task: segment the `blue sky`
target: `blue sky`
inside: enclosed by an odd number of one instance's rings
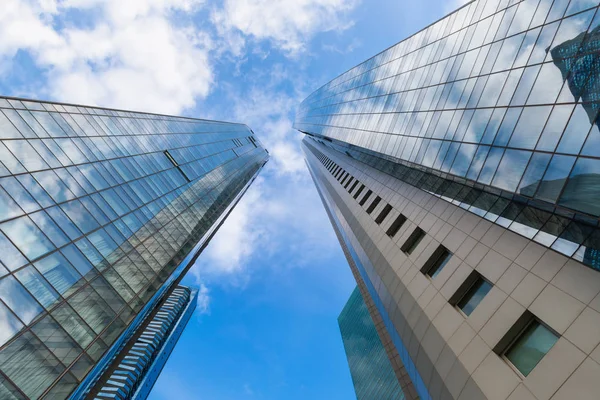
[[[4,0],[0,18],[0,94],[242,122],[253,129],[271,153],[272,159],[183,282],[201,288],[200,304],[159,379],[149,399],[352,399],[354,395],[336,319],[355,284],[304,163],[299,145],[302,135],[292,129],[295,107],[313,90],[355,65],[431,23],[459,5],[455,0],[30,0]]]

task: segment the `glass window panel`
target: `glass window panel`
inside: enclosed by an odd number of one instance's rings
[[[507,359],[526,377],[550,350],[554,345],[558,339],[556,335],[537,321],[534,321],[510,348],[506,354]]]
[[[48,392],[45,398],[58,399],[64,399],[68,398],[72,391],[78,386],[78,382],[75,378],[71,373],[68,372],[60,378]]]
[[[4,142],[5,146],[10,149],[14,156],[18,158],[19,160],[24,166],[28,171],[36,171],[49,168],[49,166],[35,150],[26,140],[8,140]]]
[[[531,151],[512,150],[508,149],[505,153],[494,177],[492,184],[494,186],[513,192],[515,191],[519,183],[531,156]]]
[[[116,313],[124,307],[125,302],[115,289],[111,286],[107,280],[100,276],[93,281],[92,285],[98,293],[107,303],[111,308]]]
[[[77,226],[84,234],[86,234],[100,226],[91,214],[83,206],[79,200],[74,200],[61,206],[62,209],[67,215]]]
[[[5,222],[0,227],[3,232],[23,253],[27,257],[32,260],[41,256],[52,250],[54,247],[53,245],[27,216]]]
[[[71,368],[70,370],[73,374],[78,380],[83,380],[89,371],[95,364],[93,360],[86,354],[83,354],[76,362]],[[69,392],[67,395],[71,393]]]
[[[59,301],[60,297],[56,291],[52,287],[42,276],[37,270],[31,266],[22,269],[14,274],[17,278],[30,292],[38,301],[43,306],[48,309],[58,301]]]
[[[549,106],[543,106],[541,107],[528,107],[524,108],[522,113],[509,142],[509,147],[513,147],[527,149],[534,149],[536,145],[543,128],[552,108]]]
[[[522,195],[530,197],[533,197],[544,174],[551,158],[551,154],[541,153],[534,153],[533,156],[521,181],[517,192]]]
[[[543,65],[538,76],[534,86],[527,100],[527,104],[550,104],[555,102],[563,86],[563,77],[559,68],[553,63],[548,63]]]
[[[106,267],[107,262],[102,256],[95,248],[86,238],[82,238],[82,239],[76,242],[75,244],[80,251],[85,255],[96,268],[100,270]]]
[[[44,312],[42,308],[18,281],[13,276],[6,276],[0,280],[0,298],[25,324],[29,324],[34,319],[41,313]]]
[[[81,275],[77,272],[69,262],[64,258],[60,252],[56,252],[34,264],[37,269],[50,283],[57,291],[59,293],[66,297],[80,286],[83,282]]]
[[[490,283],[480,278],[468,291],[465,295],[457,305],[464,313],[465,315],[470,316],[474,310],[480,303],[487,294],[488,294],[492,287]]]
[[[557,151],[570,154],[578,154],[580,151],[582,146],[590,131],[592,122],[596,120],[596,110],[587,110],[581,105],[577,105],[566,128],[559,145]],[[593,114],[588,114],[588,111],[593,112]]]
[[[15,127],[0,110],[0,138],[4,139],[13,138],[21,138],[23,137],[19,131]]]
[[[29,111],[24,111],[19,110],[18,113],[26,122],[33,130],[37,136],[38,137],[42,138],[43,137],[48,137],[48,134],[44,129],[37,121]]]
[[[504,151],[504,149],[502,148],[493,147],[489,153],[481,173],[477,181],[486,184],[490,183],[495,173]]]
[[[66,257],[82,276],[89,280],[98,273],[90,262],[79,250],[73,243],[60,250],[65,257]]]
[[[68,238],[63,232],[44,211],[41,211],[36,213],[30,214],[30,217],[36,224],[53,243],[56,247],[60,247],[67,243],[70,240]]]
[[[118,246],[106,232],[102,229],[94,232],[88,236],[89,241],[93,244],[96,249],[111,263],[115,261],[120,257],[121,253],[119,250]]]
[[[0,365],[2,365],[2,370],[28,397],[37,399],[60,375],[66,369],[62,365],[31,332],[26,332],[0,352]]]
[[[0,346],[4,345],[10,339],[23,328],[23,325],[18,319],[4,303],[0,302]]]
[[[18,268],[27,263],[27,261],[19,251],[6,237],[4,234],[0,233],[0,251],[2,255],[0,259],[4,265],[12,271]]]
[[[541,66],[537,65],[536,66],[526,67],[522,75],[516,90],[510,102],[510,106],[520,105],[524,105],[529,95],[533,85],[535,81]]]
[[[89,162],[89,160],[81,152],[78,148],[73,142],[72,139],[54,139],[58,145],[69,157],[73,162],[77,164]]]
[[[573,105],[558,105],[553,108],[542,135],[535,149],[546,151],[554,151],[560,139],[566,125],[570,117],[574,107]]]
[[[92,330],[83,320],[68,304],[63,304],[51,312],[52,315],[55,319],[82,347],[86,347],[91,343],[95,336],[94,332]]]
[[[554,155],[543,180],[539,186],[538,191],[535,196],[536,198],[548,201],[554,203],[560,194],[573,165],[576,157],[559,155]]]
[[[568,182],[560,199],[559,204],[569,208],[597,216],[600,216],[600,205],[598,201],[600,198],[600,160],[580,158],[575,165],[571,174]]]
[[[81,236],[82,234],[77,227],[73,224],[60,207],[56,206],[46,210],[47,212],[56,223],[57,225],[61,227],[63,231],[67,234],[71,240],[75,239]]]
[[[546,60],[547,61],[546,57],[550,58],[550,52],[546,50],[548,50],[559,26],[559,22],[555,22],[550,24],[543,27],[532,53],[528,62],[529,65],[540,63]]]
[[[54,171],[44,171],[32,174],[37,181],[46,191],[57,203],[63,202],[74,198],[75,196],[55,173]]]
[[[89,286],[76,293],[69,301],[69,303],[73,308],[98,335],[110,322],[115,316],[114,312],[110,308],[98,294]]]
[[[26,170],[23,166],[13,155],[4,144],[0,140],[0,160],[2,160],[3,170],[2,174],[6,175],[6,168],[11,174],[16,174],[26,172]]]
[[[0,221],[16,217],[23,214],[23,212],[16,202],[10,197],[7,192],[0,187]]]
[[[15,110],[4,109],[3,112],[10,120],[13,124],[20,132],[25,138],[36,138],[37,136],[29,126],[19,115]]]
[[[477,150],[477,145],[464,143],[461,145],[450,172],[455,175],[460,176],[465,176],[474,157]]]
[[[41,186],[33,179],[31,175],[27,174],[25,175],[21,175],[17,177],[19,181],[28,191],[42,207],[47,207],[53,204],[52,200]]]
[[[0,184],[6,191],[19,205],[25,212],[32,212],[38,210],[40,207],[31,196],[23,187],[14,177],[8,177],[0,179]]]
[[[80,347],[75,342],[49,314],[32,326],[32,331],[64,365],[70,365],[82,351]]]
[[[0,373],[0,398],[7,400],[26,400],[26,399],[16,387],[11,383],[2,375]]]
[[[65,132],[62,129],[56,122],[48,112],[31,111],[31,113],[36,119],[45,129],[49,134],[49,135],[53,137],[57,137],[66,136]]]
[[[494,141],[494,145],[499,146],[506,146],[510,138],[521,113],[523,109],[521,108],[509,108],[506,112],[504,118],[497,134]]]

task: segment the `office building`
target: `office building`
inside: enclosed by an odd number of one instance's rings
[[[600,230],[598,226],[600,211],[600,134],[598,120],[599,38],[600,14],[597,1],[567,0],[477,0],[469,3],[417,33],[346,72],[311,94],[299,107],[295,127],[306,134],[302,144],[309,169],[353,270],[374,304],[395,348],[387,354],[392,360],[396,351],[420,399],[597,399],[600,392]]]
[[[147,319],[146,323],[138,328],[138,332],[130,340],[128,346],[124,346],[116,355],[103,375],[96,383],[94,388],[87,394],[87,398],[101,400],[143,400],[147,398],[168,358],[196,307],[199,290],[178,286]]]
[[[391,400],[401,400],[405,398],[401,387],[386,353],[378,332],[381,328],[377,329],[366,304],[361,295],[361,291],[356,287],[338,318],[338,322],[356,394],[358,400],[384,399]],[[381,318],[377,323],[382,324]],[[371,303],[370,307],[375,307]]]
[[[268,159],[268,155],[250,129],[244,125],[171,116],[0,97],[0,399],[40,399],[83,398],[94,390],[122,353],[131,350],[131,340],[141,333],[162,304],[178,292],[177,285]]]

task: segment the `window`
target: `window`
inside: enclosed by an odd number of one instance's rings
[[[365,188],[365,185],[363,184],[361,184],[360,188],[358,190],[353,197],[355,198],[353,199],[357,199],[362,192]]]
[[[492,288],[492,284],[483,278],[477,271],[473,271],[467,278],[452,297],[449,302],[460,309],[466,316],[470,315]]]
[[[164,154],[167,158],[179,171],[188,182],[191,182],[191,180],[188,176],[182,169],[179,164],[175,159],[170,153],[167,149],[166,151],[165,149]]]
[[[355,189],[359,182],[357,179],[348,191],[350,194]]]
[[[363,206],[371,195],[373,191],[369,190],[368,191],[359,203],[360,206]]]
[[[393,238],[398,232],[407,219],[404,215],[400,214],[392,224],[389,228],[386,233],[388,236]]]
[[[421,270],[421,272],[430,277],[435,278],[444,267],[453,255],[443,246],[441,244],[434,252],[425,264]],[[419,243],[423,236],[424,238],[424,232],[419,240]],[[413,250],[418,244],[418,243],[414,245]]]
[[[521,373],[526,377],[550,350],[558,340],[559,335],[549,328],[529,311],[526,311],[513,326],[494,349],[494,352],[502,356],[516,368]]]
[[[381,200],[381,197],[377,196],[368,208],[367,211],[368,214],[371,214],[373,211],[379,204]]]
[[[378,216],[375,221],[377,224],[381,224],[389,214],[391,212],[392,208],[392,206],[388,204],[387,204]]]
[[[410,236],[401,248],[402,251],[410,255],[416,248],[425,236],[425,232],[421,228],[417,227]]]

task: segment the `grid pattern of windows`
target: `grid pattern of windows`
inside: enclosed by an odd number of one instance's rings
[[[296,121],[296,128],[311,135],[329,139],[325,144],[364,162],[399,176],[423,189],[454,201],[477,214],[595,268],[599,268],[600,234],[597,230],[600,207],[596,200],[600,194],[600,160],[599,83],[600,15],[597,2],[570,0],[476,0],[338,77],[309,96],[301,105]]]
[[[369,313],[368,308],[363,299],[358,288],[355,288],[338,319],[341,333],[356,394],[358,400],[386,399],[395,400],[401,400],[405,398],[388,357],[379,337],[377,330]]]
[[[0,98],[0,306],[0,398],[7,399],[66,397],[115,341],[267,160],[267,152],[257,144],[248,128],[242,125],[141,113]]]

